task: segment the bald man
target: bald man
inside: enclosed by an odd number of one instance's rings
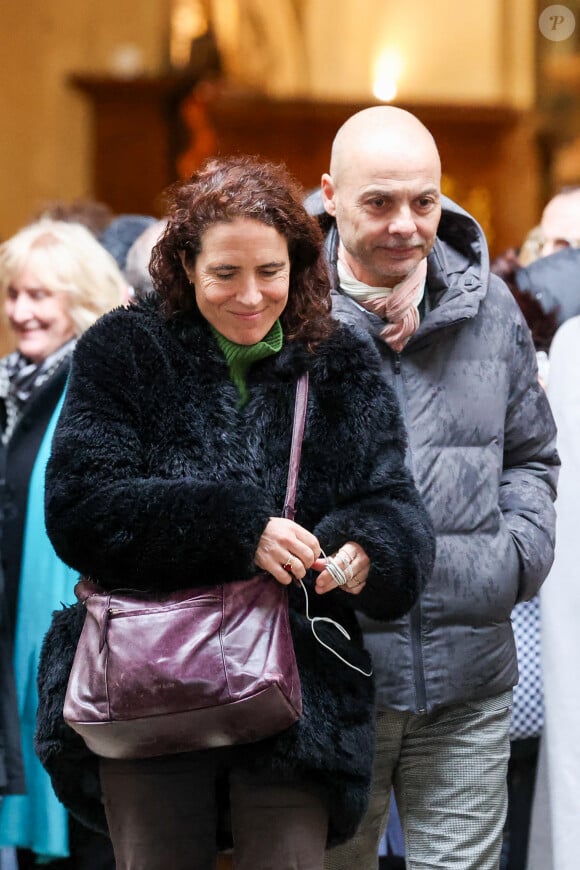
[[[554,424],[544,392],[538,384],[533,341],[510,292],[490,271],[486,241],[478,224],[464,210],[440,194],[441,164],[433,137],[414,115],[394,107],[379,106],[355,114],[339,129],[332,148],[330,171],[322,176],[321,189],[306,202],[327,232],[325,245],[333,278],[333,307],[336,317],[369,334],[381,354],[385,378],[398,395],[408,434],[408,461],[438,533],[435,571],[415,609],[406,617],[388,624],[360,620],[373,658],[377,696],[376,751],[374,779],[368,812],[355,839],[327,854],[326,870],[369,870],[378,866],[377,850],[388,817],[390,792],[393,786],[405,836],[407,870],[497,870],[507,803],[506,785],[512,688],[518,677],[510,614],[515,602],[535,595],[553,561],[555,489],[558,463]]]
[[[563,249],[580,247],[580,187],[573,187],[562,191],[554,196],[546,205],[542,214],[540,229],[540,256],[544,257]]]

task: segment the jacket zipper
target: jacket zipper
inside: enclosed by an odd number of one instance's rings
[[[410,612],[410,621],[411,641],[417,712],[421,714],[426,713],[426,692],[424,668],[422,649],[422,612],[421,595]],[[406,430],[409,431],[407,424],[408,418],[403,380],[401,374],[401,354],[397,351],[394,356],[394,382],[396,394]],[[410,445],[408,443],[405,460],[409,469],[413,474],[413,460]]]

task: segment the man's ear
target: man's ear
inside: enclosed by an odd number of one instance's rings
[[[336,210],[334,198],[334,186],[332,178],[328,173],[324,173],[321,178],[321,188],[323,203],[326,212],[332,216],[336,216]]]

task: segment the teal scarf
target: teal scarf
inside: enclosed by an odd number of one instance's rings
[[[269,332],[261,341],[251,345],[242,345],[234,343],[225,337],[212,326],[212,330],[228,364],[231,378],[238,390],[240,396],[238,407],[242,407],[247,403],[248,395],[246,380],[247,373],[252,363],[277,353],[281,350],[283,343],[283,333],[280,321],[276,320]]]
[[[54,793],[49,777],[36,756],[33,743],[38,700],[36,678],[41,645],[50,624],[53,611],[74,600],[73,589],[79,574],[63,564],[56,555],[46,533],[44,519],[44,477],[54,432],[64,398],[64,392],[47,428],[34,464],[29,487],[20,581],[15,644],[15,668],[27,794],[7,796],[0,803],[0,846],[29,848],[37,854],[42,862],[69,855],[67,812]]]

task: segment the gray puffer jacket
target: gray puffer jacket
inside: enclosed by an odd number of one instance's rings
[[[408,460],[438,535],[435,572],[411,614],[390,623],[364,622],[366,643],[374,657],[378,708],[419,712],[502,693],[518,681],[518,669],[510,616],[514,603],[533,597],[546,576],[553,560],[555,513],[553,505],[559,461],[555,446],[555,427],[546,397],[538,383],[534,349],[530,333],[508,288],[489,271],[489,256],[483,232],[471,216],[445,197],[436,244],[428,259],[426,309],[419,328],[400,355],[393,352],[378,335],[384,323],[341,292],[337,285],[336,266],[338,235],[335,224],[324,214],[320,194],[311,195],[306,205],[327,231],[326,245],[334,283],[334,315],[371,333],[382,357],[385,377],[398,394],[409,437]]]

